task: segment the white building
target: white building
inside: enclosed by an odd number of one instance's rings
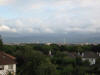
[[[48,44],[48,46],[52,44],[53,43],[46,43],[47,46]]]
[[[84,52],[80,54],[82,55],[81,56],[83,61],[87,60],[91,63],[89,64],[92,65],[96,63],[96,60],[98,56],[96,53],[92,52]]]
[[[0,75],[7,75],[8,73],[12,73],[12,75],[15,75],[16,73],[16,64],[15,57],[12,56],[6,53],[2,52],[0,52]]]
[[[49,56],[52,56],[52,53],[50,49],[49,54]]]

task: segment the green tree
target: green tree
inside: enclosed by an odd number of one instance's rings
[[[0,50],[4,49],[3,48],[3,43],[1,35],[0,36]]]
[[[65,69],[61,72],[63,72],[63,75],[72,75],[73,71],[74,70],[72,65],[69,65],[63,68]]]
[[[13,75],[10,71],[7,75]]]
[[[29,50],[25,50],[25,52],[23,54],[23,60],[24,60],[23,64],[20,69],[22,69],[20,71],[20,75],[37,75],[37,71],[38,67],[40,67],[41,64],[45,64],[48,63],[49,65],[50,61],[46,58],[48,57],[45,57],[45,55],[38,51]]]
[[[39,67],[38,65],[37,72],[36,71],[37,75],[57,75],[56,70],[56,69],[55,65],[51,64],[41,64]]]
[[[82,47],[80,45],[77,49],[77,52],[83,52],[84,51]]]

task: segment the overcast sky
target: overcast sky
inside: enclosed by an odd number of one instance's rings
[[[74,32],[84,34],[98,34],[99,36],[100,30],[100,0],[0,0],[0,33],[5,36],[13,36],[16,34],[18,34],[23,35],[23,34],[27,36],[29,34],[48,34],[52,35],[57,34],[66,34],[66,35],[71,32]]]

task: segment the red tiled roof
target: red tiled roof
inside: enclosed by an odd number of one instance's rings
[[[16,64],[15,58],[16,60],[16,58],[4,52],[1,52],[0,50],[0,65],[7,65],[12,64]]]
[[[83,58],[97,58],[99,56],[94,52],[90,52],[92,51],[88,52],[84,52],[84,54]]]

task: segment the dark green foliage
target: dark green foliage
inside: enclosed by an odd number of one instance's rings
[[[0,50],[3,50],[3,43],[1,35],[0,36]]]
[[[99,52],[100,46],[100,45],[95,45],[97,46],[93,45],[60,45],[60,46],[56,44],[47,45],[43,44],[26,44],[24,45],[4,45],[3,47],[3,51],[4,51],[16,57],[17,65],[17,75],[99,75],[100,73],[100,58],[98,58],[96,64],[91,66],[88,64],[90,64],[89,61],[83,61],[82,62],[81,57],[72,57],[67,55],[66,53],[69,52],[79,52],[90,51]],[[52,51],[52,55],[54,56],[49,56],[49,51]],[[3,45],[1,40],[1,46]]]
[[[37,70],[36,74],[37,72],[37,75],[56,75],[57,74],[55,65],[51,64],[44,64],[44,63],[40,65],[37,69],[36,72]]]
[[[65,66],[62,72],[63,75],[73,75],[74,69],[72,65],[67,65],[69,66]]]
[[[9,75],[13,75],[10,71],[8,74]]]

